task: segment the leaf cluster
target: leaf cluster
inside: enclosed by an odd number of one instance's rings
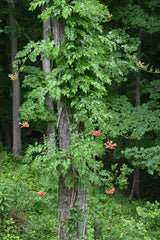
[[[118,4],[120,6],[117,6],[118,10],[118,12],[116,8],[114,11],[115,18],[116,20],[120,20],[121,19],[124,25],[132,27],[134,30],[134,27],[141,27],[143,31],[145,31],[151,34],[154,32],[158,32],[159,31],[160,21],[158,14],[154,11],[157,6],[158,9],[159,5],[159,2],[157,1],[154,2],[152,7],[147,1],[147,4],[145,3],[140,6],[139,5],[134,3],[134,1],[129,1],[131,2],[126,1],[126,2],[123,6]],[[152,14],[150,13],[150,9],[152,10]]]
[[[61,46],[55,46],[53,40],[41,41],[35,43],[32,41],[21,51],[17,55],[18,60],[15,63],[15,65],[22,64],[19,69],[23,71],[23,66],[28,59],[34,63],[40,54],[42,60],[47,57],[54,62],[53,66],[58,66],[45,76],[44,83],[35,89],[34,85],[37,78],[37,70],[31,74],[28,68],[28,77],[25,78],[23,86],[28,86],[34,88],[27,96],[28,99],[20,109],[23,116],[26,112],[35,119],[54,120],[45,113],[44,104],[45,95],[48,91],[53,101],[57,101],[63,96],[66,100],[65,104],[72,107],[72,114],[76,123],[83,122],[87,125],[92,124],[95,122],[101,125],[106,123],[104,120],[107,116],[107,110],[103,101],[103,97],[107,94],[106,86],[113,81],[120,81],[124,80],[124,75],[133,67],[133,63],[129,65],[127,61],[129,54],[124,61],[119,51],[115,52],[118,43],[124,48],[127,48],[123,40],[124,37],[121,39],[116,32],[110,32],[107,36],[103,33],[101,24],[104,20],[108,21],[109,10],[97,1],[89,1],[54,1],[53,5],[46,1],[47,7],[42,13],[42,17],[44,21],[54,14],[55,19],[65,19],[64,32],[64,38]],[[40,1],[33,1],[32,6],[32,10],[41,5]],[[42,80],[43,73],[38,75]],[[38,98],[38,104],[33,100]],[[116,43],[112,40],[116,37]],[[134,51],[128,48],[127,51]],[[38,79],[37,83],[41,84]],[[97,104],[98,108],[95,107]]]
[[[112,104],[112,108],[115,121],[113,121],[110,127],[110,131],[113,132],[117,132],[118,135],[123,135],[127,137],[127,136],[134,139],[141,140],[145,134],[153,131],[157,132],[159,128],[159,111],[155,111],[151,110],[148,106],[148,104],[142,104],[141,106],[135,107],[129,102],[126,96],[121,96],[121,97],[117,99],[113,99]]]
[[[160,175],[159,167],[160,161],[160,146],[158,145],[154,146],[151,146],[146,148],[142,147],[141,148],[135,147],[131,148],[127,148],[123,151],[122,151],[125,156],[127,159],[131,159],[133,165],[140,166],[142,169],[147,168],[148,173],[152,175],[155,174]]]

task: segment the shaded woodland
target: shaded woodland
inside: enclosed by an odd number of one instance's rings
[[[158,230],[160,223],[158,219],[160,215],[159,203],[160,197],[160,60],[160,0],[100,0],[29,0],[1,0],[0,5],[0,44],[1,48],[0,67],[0,169],[0,210],[1,220],[0,235],[1,239],[101,239],[140,239],[155,240],[160,237]]]

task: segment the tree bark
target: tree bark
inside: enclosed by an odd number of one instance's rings
[[[87,205],[87,189],[85,188],[82,190],[78,189],[77,194],[77,201],[80,202],[80,209],[82,210],[83,214],[83,222],[79,223],[78,222],[78,226],[77,227],[78,231],[77,235],[78,239],[84,239],[86,232],[86,221]]]
[[[68,237],[65,233],[64,228],[64,222],[67,218],[69,216],[69,212],[68,208],[70,208],[72,195],[73,189],[68,189],[65,184],[66,175],[65,177],[60,171],[59,184],[59,195],[58,199],[59,201],[58,222],[58,235],[59,239],[69,239],[69,234]],[[59,140],[59,147],[61,151],[65,151],[68,147],[70,140],[69,121],[65,107],[64,105],[63,107],[64,102],[62,98],[57,104],[58,118],[57,124]],[[54,39],[55,45],[60,45],[63,39],[63,34],[64,36],[63,29],[63,25],[61,21],[59,20],[54,20],[53,16],[52,20]],[[60,73],[59,78],[61,75]]]
[[[55,146],[56,145],[55,136],[55,127],[52,126],[52,123],[48,122],[47,127],[47,135],[49,139],[50,144],[51,146]],[[47,38],[49,38],[51,31],[50,19],[47,20],[47,21],[43,23],[43,40],[47,40]],[[54,108],[53,101],[50,96],[48,91],[45,97],[45,104],[51,112],[53,115],[54,113]],[[44,72],[48,73],[52,72],[51,71],[50,61],[49,58],[46,58],[42,60],[42,67]],[[44,7],[43,6],[42,11],[46,8]]]
[[[13,96],[12,101],[13,120],[13,154],[16,155],[20,155],[21,151],[22,142],[21,139],[21,129],[19,125],[18,124],[20,116],[19,110],[20,104],[20,82],[18,77],[17,75],[17,79],[14,81],[12,81]],[[17,52],[17,39],[15,35],[15,32],[11,32],[11,56],[12,70],[12,74],[15,75],[15,71],[16,72],[13,66],[13,62],[15,61],[15,57]],[[16,21],[15,17],[13,13],[15,9],[15,6],[14,1],[10,4],[11,8],[12,6],[13,12],[9,14],[10,25],[16,25]]]
[[[58,229],[58,235],[59,239],[66,239],[66,240],[70,239],[68,234],[65,233],[64,226],[65,221],[68,217],[69,215],[69,211],[68,209],[72,207],[75,200],[75,192],[73,188],[68,189],[66,186],[65,181],[65,180],[67,176],[64,176],[60,170],[59,185],[59,196],[58,198],[59,202],[58,221],[59,226]],[[62,107],[63,102],[64,103],[62,99],[61,99],[58,104],[58,122],[57,122],[59,141],[59,145],[60,151],[65,151],[68,147],[68,145],[70,141],[70,140],[69,119],[67,114],[65,106]]]
[[[134,174],[132,187],[131,196],[131,200],[133,197],[137,199],[140,197],[140,173],[139,168],[140,167],[136,166],[134,168]]]
[[[67,176],[62,174],[60,169],[59,188],[59,209],[58,218],[59,226],[58,235],[59,239],[63,239],[67,240],[72,239],[69,232],[65,233],[64,225],[70,214],[69,208],[73,207],[77,201],[80,203],[80,209],[85,211],[86,209],[87,197],[86,189],[82,190],[76,189],[73,187],[69,189],[68,188],[65,183],[65,180]],[[57,126],[58,130],[59,144],[60,151],[66,151],[70,142],[70,135],[71,133],[69,128],[71,124],[71,121],[68,115],[68,113],[65,106],[65,99],[61,98],[57,105],[58,117]],[[54,39],[55,45],[60,45],[63,39],[64,31],[62,22],[59,20],[55,20],[53,16],[52,20],[53,28]],[[84,236],[86,231],[86,224],[85,219],[82,224],[78,223],[75,230],[76,231],[76,235],[78,239],[82,239],[82,236]],[[71,173],[73,174],[74,170],[75,169],[70,169]],[[62,73],[57,76],[60,77]]]

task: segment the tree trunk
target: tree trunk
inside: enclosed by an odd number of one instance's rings
[[[73,188],[69,189],[66,187],[65,182],[66,176],[64,176],[60,171],[59,186],[59,202],[58,221],[59,226],[58,229],[58,235],[59,239],[66,239],[66,240],[70,239],[69,236],[69,234],[65,234],[64,225],[64,221],[68,218],[69,214],[69,210],[68,209],[72,207],[75,200],[75,193]],[[61,104],[63,104],[63,100],[60,100],[58,104],[58,124],[57,122],[59,141],[59,147],[61,151],[65,151],[68,147],[68,145],[70,141],[69,120],[65,107],[64,105],[62,108]]]
[[[80,202],[80,208],[82,211],[83,215],[82,218],[83,216],[83,220],[80,224],[79,222],[77,227],[78,229],[77,238],[80,239],[84,239],[86,232],[86,220],[87,204],[87,190],[85,187],[82,191],[79,189],[78,188],[77,195],[77,201]]]
[[[70,214],[69,208],[73,207],[77,201],[80,203],[80,209],[85,210],[86,210],[87,196],[86,190],[85,188],[82,192],[78,189],[72,188],[68,189],[65,184],[65,182],[66,176],[63,175],[60,169],[59,188],[59,209],[58,218],[59,226],[58,235],[59,239],[66,239],[64,240],[74,239],[70,236],[70,232],[65,233],[64,225]],[[69,129],[71,123],[65,105],[65,99],[61,98],[57,105],[58,110],[58,119],[57,124],[59,140],[59,147],[61,151],[66,151],[70,142],[70,135],[71,133]],[[53,29],[54,39],[55,45],[60,45],[63,39],[64,32],[63,31],[63,25],[61,21],[59,20],[54,20],[54,18],[52,18]],[[78,223],[75,230],[76,234],[76,239],[82,239],[82,236],[84,236],[86,231],[86,224],[85,219],[82,224]],[[72,168],[71,173],[73,173],[74,169],[73,170]],[[61,74],[59,74],[60,78]]]
[[[55,146],[55,127],[52,126],[52,123],[48,122],[47,127],[47,135],[49,139],[49,141],[51,146]],[[43,40],[47,40],[47,38],[49,38],[51,30],[50,21],[50,19],[47,20],[47,21],[43,23]],[[49,93],[47,93],[45,97],[45,104],[52,113],[53,115],[54,113],[54,108],[53,101],[50,97]],[[42,67],[44,72],[49,73],[51,72],[51,69],[50,62],[49,58],[46,58],[42,60]],[[44,7],[43,6],[42,11],[46,8]]]
[[[12,81],[13,96],[12,101],[13,120],[13,154],[16,155],[20,155],[22,142],[21,141],[21,129],[19,125],[18,124],[20,116],[19,110],[20,104],[20,84],[18,76],[17,79],[14,81]],[[17,51],[17,39],[14,32],[11,32],[11,63],[12,63],[14,62]],[[12,12],[9,15],[10,25],[16,25],[16,22],[15,17]],[[10,5],[14,11],[15,9],[14,0]],[[15,70],[12,64],[12,72],[13,76],[15,74]]]

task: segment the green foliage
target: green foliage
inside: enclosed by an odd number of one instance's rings
[[[112,97],[109,98],[111,102],[112,108],[112,115],[113,119],[110,123],[108,127],[108,131],[109,135],[119,137],[120,141],[123,139],[126,139],[127,145],[124,150],[120,150],[120,152],[116,152],[117,157],[125,156],[134,166],[138,166],[143,169],[146,168],[149,174],[159,174],[159,135],[160,113],[158,109],[159,105],[157,100],[159,88],[152,90],[156,88],[152,88],[150,83],[145,90],[150,93],[150,101],[141,105],[142,106],[135,107],[129,102],[126,96],[116,97],[112,98]],[[157,81],[155,81],[155,86],[159,86]]]
[[[156,201],[155,203],[146,202],[143,207],[141,206],[137,206],[136,209],[137,212],[139,217],[139,220],[137,221],[134,219],[129,220],[123,219],[124,227],[125,225],[126,229],[125,233],[121,235],[121,239],[135,239],[156,240],[159,236],[159,231],[160,223],[159,219],[160,213],[160,206],[159,202]]]
[[[117,140],[117,148],[115,152],[115,157],[120,158],[122,154],[122,140],[126,140],[128,146],[123,153],[133,164],[147,169],[150,174],[159,173],[159,148],[158,144],[159,136],[159,80],[155,80],[147,85],[150,78],[146,76],[142,78],[144,93],[150,94],[150,101],[146,98],[143,105],[136,108],[129,102],[133,102],[133,89],[133,82],[135,78],[131,71],[138,72],[136,52],[139,42],[135,36],[137,36],[137,29],[141,28],[146,35],[159,31],[160,22],[157,9],[159,5],[158,1],[143,1],[142,7],[135,4],[133,0],[118,1],[113,4],[113,25],[117,19],[118,29],[113,29],[112,21],[110,21],[108,8],[96,0],[76,0],[72,1],[64,0],[33,0],[31,4],[30,10],[46,5],[46,9],[39,16],[44,22],[54,14],[55,19],[61,19],[64,25],[64,37],[61,46],[55,46],[52,35],[47,41],[29,42],[24,49],[17,54],[17,60],[14,65],[17,69],[17,75],[21,70],[25,74],[22,85],[26,92],[23,98],[24,102],[20,108],[22,120],[32,121],[35,126],[40,125],[44,127],[51,121],[55,124],[57,120],[57,112],[54,114],[45,107],[45,97],[48,91],[55,104],[62,96],[65,100],[65,105],[74,123],[70,128],[71,131],[77,130],[82,123],[84,130],[82,135],[75,132],[71,136],[71,142],[68,149],[62,152],[55,148],[51,148],[46,139],[42,145],[35,143],[34,147],[29,145],[19,171],[16,160],[14,164],[8,161],[13,158],[4,152],[1,163],[6,178],[14,180],[14,185],[10,190],[3,178],[1,194],[4,203],[9,204],[3,210],[4,217],[14,202],[25,213],[24,234],[23,239],[57,239],[57,187],[60,167],[63,174],[67,174],[66,185],[70,188],[74,186],[79,187],[87,186],[89,190],[96,186],[103,189],[96,197],[90,196],[90,211],[88,219],[87,240],[96,238],[105,239],[130,239],[134,238],[145,239],[159,238],[158,233],[152,234],[153,226],[159,215],[154,214],[158,211],[158,205],[154,206],[156,211],[148,204],[146,208],[149,212],[147,216],[144,208],[137,208],[138,215],[128,202],[124,206],[121,200],[122,196],[118,194],[117,188],[115,195],[109,196],[104,194],[104,186],[108,187],[119,184],[121,190],[127,187],[127,176],[133,171],[124,164],[111,164],[111,171],[103,169],[102,159],[105,151],[104,140],[113,137]],[[33,62],[38,62],[48,57],[52,62],[52,73],[45,74],[37,67],[24,66]],[[76,206],[66,224],[66,232],[71,230],[75,238],[75,224],[82,219]],[[97,137],[89,136],[90,129],[101,129],[102,135]],[[23,27],[19,27],[20,32],[15,26],[9,29],[6,25],[5,30],[6,34],[13,30],[22,34]],[[44,188],[47,193],[43,198],[36,196],[36,191]],[[8,233],[8,239],[18,239],[17,234]],[[15,223],[3,222],[6,230]],[[119,96],[122,92],[129,96],[129,100],[124,96]],[[4,94],[5,83],[0,93]],[[141,56],[148,58],[148,52]],[[138,139],[140,144],[135,147]],[[82,180],[78,185],[79,176]],[[11,196],[11,202],[7,196]],[[120,94],[114,95],[116,91]],[[131,206],[132,211],[128,212]],[[132,76],[127,76],[128,72]],[[147,14],[151,11],[152,15]]]
[[[44,102],[45,96],[48,91],[53,101],[58,101],[62,96],[66,99],[65,103],[69,108],[72,107],[72,115],[75,119],[74,123],[76,126],[80,122],[84,122],[86,132],[93,128],[95,123],[105,127],[109,114],[103,98],[107,94],[106,85],[111,84],[111,81],[122,81],[129,69],[134,68],[135,63],[131,63],[129,59],[129,55],[124,55],[122,60],[119,51],[115,52],[117,45],[121,45],[129,51],[133,52],[133,48],[129,48],[124,42],[125,36],[119,37],[119,33],[115,32],[110,32],[104,35],[102,28],[102,23],[109,21],[109,14],[107,7],[96,1],[84,0],[86,1],[55,1],[52,5],[47,1],[33,1],[31,4],[31,10],[46,3],[47,7],[43,12],[41,16],[44,22],[54,13],[55,19],[60,19],[65,21],[64,28],[64,38],[61,47],[54,46],[54,41],[51,39],[39,41],[36,44],[32,41],[21,51],[17,55],[18,60],[14,64],[22,64],[19,70],[23,70],[23,66],[29,58],[34,63],[40,54],[42,59],[48,57],[58,66],[45,76],[38,69],[32,72],[27,67],[28,74],[25,78],[23,86],[31,87],[27,96],[28,99],[23,104],[21,108],[21,113],[24,118],[41,119],[45,121],[56,121],[56,115],[49,116],[49,112],[45,111]],[[40,79],[45,78],[41,82],[36,78],[40,75]],[[35,79],[40,86],[35,87]],[[116,37],[116,43],[112,40]],[[61,77],[56,78],[62,72]],[[128,59],[131,64],[128,64]]]
[[[41,185],[48,189],[53,189],[53,181],[54,183],[55,190],[57,190],[58,176],[59,176],[58,167],[61,163],[63,156],[63,153],[59,152],[60,153],[56,155],[56,149],[51,149],[51,147],[47,140],[48,139],[46,139],[43,144],[39,144],[36,142],[34,146],[30,145],[29,146],[26,151],[25,157],[24,157],[23,161],[25,164],[22,169],[22,171],[24,175],[24,179],[26,179],[29,173],[31,176],[30,180],[32,181],[32,176],[36,177]]]
[[[93,154],[100,155],[104,152],[104,148],[100,140],[99,144],[97,140],[96,143],[92,137],[84,138],[83,135],[79,135],[75,132],[71,137],[72,140],[69,146],[68,150],[62,152],[55,148],[50,149],[50,145],[49,145],[48,141],[45,141],[44,145],[35,144],[35,147],[31,146],[27,149],[26,154],[24,160],[27,164],[31,164],[32,169],[36,172],[40,178],[40,182],[42,180],[44,181],[43,177],[49,180],[49,178],[54,179],[56,182],[59,175],[59,166],[61,166],[61,171],[63,175],[64,175],[73,168],[76,170],[73,173],[68,175],[66,179],[66,185],[70,188],[74,186],[77,188],[77,175],[82,179],[81,183],[81,187],[86,186],[91,183],[102,184],[99,176],[94,173],[93,169],[100,171],[103,165],[101,161],[93,161]]]
[[[37,1],[32,1],[30,9],[33,10],[39,6],[39,7],[45,4],[48,4],[48,7],[45,12],[44,10],[41,16],[44,22],[45,21],[54,13],[55,18],[60,18],[60,17],[65,20],[67,20],[65,21],[73,26],[74,26],[73,20],[70,18],[71,14],[76,13],[74,14],[79,13],[80,17],[84,19],[83,24],[84,22],[84,27],[88,25],[86,18],[90,20],[90,24],[95,28],[99,29],[99,23],[103,21],[109,21],[108,17],[109,13],[107,8],[105,5],[101,4],[97,0],[91,1],[92,0],[75,1],[71,0],[71,1],[62,0],[60,1],[54,0],[54,4],[50,5],[48,0],[39,1],[35,0]],[[92,23],[96,22],[97,24],[95,25]]]
[[[147,229],[151,228],[155,231],[156,229],[157,233],[160,226],[160,203],[156,201],[155,202],[155,203],[146,202],[146,204],[142,207],[138,206],[136,209],[139,217],[141,217],[146,225]]]
[[[2,240],[22,240],[22,238],[18,235],[20,234],[20,230],[16,225],[13,219],[11,218],[7,218],[3,220],[0,227],[0,236]]]
[[[105,170],[102,162],[101,158],[104,153],[105,149],[103,142],[103,135],[97,137],[86,135],[85,137],[81,134],[74,132],[71,136],[71,141],[67,150],[65,151],[59,151],[56,147],[50,146],[50,144],[46,138],[44,140],[44,144],[37,144],[36,142],[34,146],[30,145],[27,150],[23,161],[26,165],[22,168],[24,180],[25,179],[25,175],[32,174],[39,179],[39,183],[43,184],[44,187],[48,189],[52,188],[53,181],[57,186],[59,174],[59,168],[61,168],[61,172],[64,176],[67,174],[65,182],[66,186],[69,188],[73,187],[83,189],[84,187],[91,188],[93,187],[93,185],[106,187],[106,189],[115,186],[115,185],[120,187],[120,189],[125,189],[128,184],[128,176],[134,171],[125,164],[121,165],[117,164],[111,166],[111,170]],[[80,177],[81,181],[78,181]]]
[[[133,1],[131,0],[129,1],[125,1],[122,6],[121,2],[118,2],[118,7],[117,4],[115,5],[114,6],[115,9],[113,13],[117,21],[121,19],[124,25],[128,25],[133,29],[136,27],[141,27],[143,31],[149,32],[151,35],[153,32],[157,32],[159,31],[160,21],[159,17],[155,11],[156,7],[159,8],[159,2],[155,0],[152,7],[152,4],[149,4],[149,1],[145,1],[140,6]],[[152,10],[152,14],[150,14],[150,10]]]
[[[18,239],[27,239],[34,239],[32,240],[41,239],[56,239],[57,235],[57,221],[58,223],[57,214],[57,186],[51,182],[47,188],[47,182],[45,183],[43,182],[44,178],[41,183],[35,176],[33,169],[25,172],[22,163],[15,158],[2,147],[1,148],[1,154],[0,159],[1,169],[0,190],[0,212],[1,216],[0,225],[0,239]],[[48,191],[44,197],[37,196],[36,192],[43,188]]]
[[[8,152],[7,148],[3,147],[1,143],[0,144],[0,174],[5,174],[5,175],[7,179],[11,179],[13,177],[14,179],[14,176],[10,175],[15,171],[16,172],[20,163],[20,158],[16,156],[13,156],[13,154],[9,152]]]
[[[11,205],[13,201],[11,190],[11,186],[8,185],[8,183],[2,182],[0,184],[0,214],[3,218],[4,217],[11,206]]]
[[[158,80],[154,80],[152,81],[148,84],[144,90],[144,93],[149,93],[150,100],[149,100],[147,104],[148,104],[149,108],[154,110],[154,111],[159,109],[159,102],[160,86],[160,81]]]
[[[130,168],[125,164],[124,164],[121,166],[120,167],[118,163],[111,165],[111,169],[106,171],[107,180],[106,178],[105,182],[107,189],[109,189],[115,186],[119,186],[120,189],[123,190],[127,188],[128,184],[128,175],[130,175],[133,171],[134,170]],[[103,170],[102,172],[104,172]]]
[[[118,98],[111,99],[111,103],[113,111],[114,121],[113,120],[111,125],[110,123],[110,128],[109,130],[112,134],[117,133],[117,135],[121,135],[135,139],[140,140],[141,140],[146,133],[153,131],[158,131],[159,121],[159,111],[155,112],[157,111],[150,110],[147,104],[141,104],[143,105],[137,107],[133,107],[132,105],[125,96],[120,96],[122,97]]]
[[[45,106],[45,97],[48,92],[48,86],[46,86],[45,80],[46,74],[38,68],[36,67],[34,67],[28,66],[24,68],[23,72],[28,74],[24,77],[23,85],[21,85],[25,88],[30,89],[30,91],[27,90],[27,92],[24,96],[25,101],[20,108],[21,115],[21,119],[27,121],[31,121],[36,122],[39,120],[45,122],[51,121],[54,122],[57,120],[57,114],[55,114]]]
[[[69,217],[67,219],[64,223],[64,225],[65,233],[68,234],[68,232],[70,236],[73,240],[77,240],[77,233],[78,235],[78,239],[84,239],[83,234],[82,236],[83,230],[83,225],[86,220],[86,212],[82,209],[80,207],[80,202],[77,202],[74,207],[73,207],[69,209],[70,213]],[[77,225],[79,227],[78,234],[77,231]]]
[[[21,36],[23,30],[24,29],[19,26],[15,25],[6,25],[3,31],[4,33],[9,35],[11,39],[11,32],[14,32],[15,33],[15,37],[18,38]]]
[[[149,147],[145,149],[144,147],[138,148],[139,147],[127,148],[123,152],[124,154],[127,159],[131,159],[131,160],[134,166],[135,165],[140,166],[142,169],[147,168],[148,173],[152,175],[155,174],[156,174],[160,175],[159,169],[160,155],[160,147],[158,144],[157,146]]]
[[[144,203],[140,201],[130,202],[129,199],[120,194],[119,192],[115,191],[114,195],[104,195],[103,189],[94,189],[94,191],[89,192],[88,201],[87,239],[103,239],[101,240],[110,239],[112,240],[117,239],[140,239],[144,239],[146,240],[151,239],[155,240],[155,239],[159,238],[158,228],[159,230],[159,203],[152,204],[151,202]],[[154,228],[154,223],[156,224]]]
[[[1,189],[5,188],[5,194],[9,195],[13,200],[9,203],[10,207],[6,208],[4,217],[0,221],[0,238],[10,240],[16,239],[23,240],[31,239],[33,240],[42,239],[53,240],[58,239],[58,197],[57,184],[55,179],[56,169],[52,172],[52,177],[49,182],[49,175],[47,171],[47,156],[45,160],[45,148],[48,149],[47,140],[46,140],[44,145],[40,145],[36,144],[28,149],[28,154],[24,160],[27,164],[27,171],[21,162],[12,161],[11,155],[8,155],[8,161],[6,155],[5,157],[8,166],[11,165],[13,166],[8,168],[8,172],[6,171],[6,165],[2,164],[1,167]],[[70,209],[71,213],[65,224],[66,230],[72,232],[73,239],[76,239],[76,232],[75,230],[76,224],[82,222],[85,216],[87,223],[87,227],[86,240],[92,240],[98,238],[103,240],[108,239],[114,240],[117,239],[134,239],[138,238],[143,239],[159,239],[159,202],[152,203],[148,202],[136,201],[130,202],[128,197],[125,196],[116,188],[113,195],[107,195],[105,192],[104,186],[99,186],[98,188],[93,184],[92,188],[88,188],[88,193],[87,214],[80,210],[78,205]],[[37,156],[37,162],[39,153],[43,154],[43,158],[41,158],[41,163],[36,163],[34,169],[32,165]],[[46,194],[42,197],[36,195],[36,192],[43,189]],[[113,165],[112,170],[118,176],[119,173],[117,165]],[[53,155],[50,161],[51,153],[48,153],[48,168],[51,161],[55,167],[53,160]],[[124,174],[128,174],[128,168],[123,166],[124,170]],[[36,177],[38,172],[44,176],[41,178]],[[100,141],[92,136],[92,141]],[[44,181],[47,179],[46,174],[48,177],[48,181]],[[18,170],[17,168],[17,164],[19,164]],[[96,148],[94,153],[97,153]],[[0,159],[2,162],[2,156]]]
[[[24,67],[24,65],[28,59],[34,62],[36,61],[38,56],[43,52],[42,59],[46,57],[48,57],[49,52],[48,51],[53,48],[54,42],[51,40],[50,42],[43,40],[42,41],[38,41],[35,43],[34,41],[30,41],[24,48],[24,49],[18,52],[16,56],[17,58],[18,59],[14,61],[13,65],[16,70],[18,75],[19,71],[23,71]],[[54,57],[57,56],[57,51],[55,51],[54,54],[52,53]],[[17,66],[20,64],[20,67]]]
[[[134,170],[130,168],[125,164],[123,164],[120,169],[120,175],[117,177],[116,182],[119,186],[120,189],[122,190],[127,188],[128,184],[128,175],[130,175],[133,171]]]
[[[142,239],[147,240],[156,239],[154,238],[150,238],[144,225],[142,221],[138,221],[134,219],[129,220],[125,219],[122,219],[124,228],[125,228],[125,232],[120,235],[120,239],[128,240],[132,240],[133,239],[138,240]]]
[[[152,2],[148,1],[144,4],[146,4],[148,5],[148,7],[152,10],[150,11],[154,11],[156,8],[160,7],[160,5],[159,1],[155,0],[151,1]]]

